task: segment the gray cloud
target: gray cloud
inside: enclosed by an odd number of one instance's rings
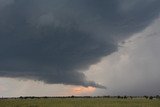
[[[127,38],[133,34],[144,29],[148,25],[158,16],[160,8],[159,9],[160,0],[153,0],[150,2],[145,2],[142,0],[141,5],[137,7],[134,7],[140,2],[135,1],[134,6],[127,11],[123,11],[123,6],[118,0],[100,0],[102,1],[94,0],[26,0],[16,0],[11,4],[3,8],[0,12],[0,76],[7,77],[16,77],[29,78],[37,80],[41,80],[47,83],[64,84],[73,85],[92,86],[100,88],[106,88],[103,86],[98,84],[93,81],[89,81],[85,76],[83,70],[88,68],[91,65],[99,62],[101,58],[110,54],[116,51],[118,46],[117,45],[118,42]],[[127,5],[127,2],[124,4]]]
[[[119,51],[107,57],[103,58],[103,60],[99,63],[93,66],[87,71],[86,75],[92,79],[96,78],[96,81],[105,84],[108,88],[109,89],[102,91],[103,90],[98,90],[93,94],[96,95],[103,95],[107,94],[112,95],[123,95],[142,96],[147,95],[154,96],[159,94],[160,90],[160,85],[158,85],[160,82],[160,71],[159,73],[160,65],[159,67],[160,59],[160,47],[159,49],[160,41],[159,43],[160,37],[160,26],[159,28],[160,23],[160,19],[159,17],[157,21],[157,18],[154,23],[153,23],[143,31],[140,33],[135,34],[135,36],[127,40],[119,50]],[[100,72],[95,72],[98,71]]]
[[[13,2],[14,4],[14,0],[0,0],[0,10],[6,7],[7,6],[12,4]]]

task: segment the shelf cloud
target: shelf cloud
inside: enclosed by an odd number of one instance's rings
[[[58,0],[0,0],[0,70],[0,77],[25,78],[43,81],[50,84],[82,85],[86,87],[91,86],[99,88],[106,88],[106,87],[88,79],[83,72],[90,67],[90,65],[97,63],[104,57],[113,53],[118,50],[118,43],[128,38],[133,34],[143,30],[155,19],[159,16],[160,8],[160,0],[137,0],[130,2],[127,0]]]

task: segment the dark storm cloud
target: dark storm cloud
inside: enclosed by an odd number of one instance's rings
[[[73,85],[92,86],[101,88],[105,88],[105,87],[87,79],[84,74],[83,70],[88,68],[89,66],[98,62],[101,58],[110,54],[116,51],[118,42],[132,35],[132,34],[142,30],[154,20],[158,15],[160,8],[159,9],[160,1],[158,0],[153,0],[146,2],[143,0],[136,1],[131,4],[126,0],[100,0],[102,1],[94,0],[15,0],[11,2],[13,3],[8,3],[1,6],[0,13],[0,76],[7,77],[15,77],[30,78],[36,80],[41,80],[47,83],[64,84]],[[129,4],[131,7],[127,7]]]

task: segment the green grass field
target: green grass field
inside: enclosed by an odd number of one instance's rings
[[[49,98],[47,99],[41,98],[39,99],[0,99],[0,107],[160,107],[160,100],[156,99],[152,100],[140,98],[132,99],[125,99],[107,98]]]

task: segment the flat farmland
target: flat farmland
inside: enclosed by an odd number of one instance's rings
[[[151,100],[143,98],[124,99],[110,98],[35,98],[33,99],[0,99],[0,107],[160,107],[160,101],[159,99],[155,99]]]

